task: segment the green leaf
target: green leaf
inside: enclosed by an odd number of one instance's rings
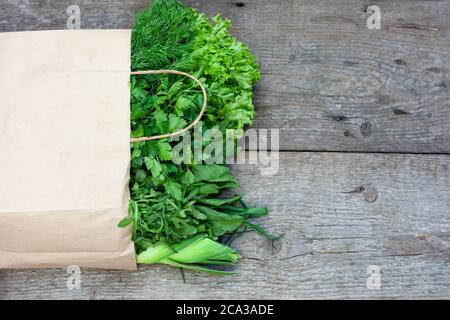
[[[137,182],[142,183],[145,179],[147,175],[145,171],[141,169],[140,169],[136,171],[136,173],[135,177]]]
[[[183,119],[174,114],[170,114],[169,116],[169,120],[168,127],[169,132],[173,132],[179,129],[180,129],[184,128],[187,124],[187,122]]]
[[[230,170],[227,166],[219,165],[196,165],[193,167],[193,171],[195,178],[195,182],[203,181],[214,182],[236,182],[235,178],[231,175]]]
[[[143,88],[137,87],[135,88],[133,88],[131,95],[135,98],[139,100],[145,99],[147,95],[147,93]]]
[[[171,98],[180,93],[183,85],[183,81],[181,80],[179,80],[171,85],[170,89],[168,91],[168,96],[170,100]]]
[[[133,149],[131,156],[131,159],[135,159],[140,157],[141,155],[141,150],[139,149]]]
[[[119,228],[123,228],[133,223],[133,218],[129,217],[127,217],[123,219],[119,222],[118,226]]]
[[[217,236],[221,236],[226,233],[233,232],[239,228],[244,222],[244,217],[237,215],[228,215],[217,211],[207,207],[201,206],[196,206],[196,209],[205,214],[212,225],[214,230],[214,234]]]
[[[214,206],[221,206],[227,204],[232,204],[237,202],[242,199],[243,196],[241,195],[239,196],[238,196],[231,198],[218,199],[208,198],[199,199],[198,202],[209,205]]]
[[[186,111],[194,107],[195,107],[192,96],[191,98],[187,97],[181,96],[177,99],[175,106],[176,113],[179,115],[183,115],[185,111]]]
[[[188,167],[185,172],[181,177],[181,183],[184,185],[190,185],[194,183],[195,179],[195,178],[192,172],[191,172]]]
[[[160,124],[168,120],[167,115],[163,110],[159,110],[154,113],[154,118],[156,122]]]
[[[259,208],[250,208],[246,209],[247,216],[250,218],[255,218],[264,216],[268,214],[269,212],[269,210],[265,207],[261,207]]]
[[[244,223],[249,229],[255,231],[270,240],[277,240],[284,236],[283,235],[277,236],[275,236],[269,233],[262,227],[258,225],[251,223],[247,221],[247,222]]]
[[[171,160],[172,158],[172,149],[169,143],[168,142],[164,142],[161,140],[159,140],[157,144],[158,151],[158,155],[161,160],[166,160],[164,161]]]
[[[148,170],[152,170],[151,169],[153,166],[153,160],[155,160],[149,157],[144,157],[144,162]]]
[[[180,184],[177,183],[169,180],[164,185],[166,192],[176,199],[179,200],[183,199],[182,198],[182,190]]]
[[[151,171],[153,177],[157,177],[161,174],[162,170],[162,168],[160,164],[156,159],[148,157],[145,157],[144,160],[145,166],[146,164],[147,169]]]
[[[217,194],[219,193],[219,189],[218,188],[215,184],[206,183],[202,183],[195,186],[196,190],[200,195],[206,195]]]
[[[144,136],[145,132],[144,134],[144,127],[141,125],[140,124],[134,132],[133,130],[132,137],[134,138],[138,138]]]
[[[192,213],[193,217],[199,220],[206,220],[207,218],[207,216],[199,211],[195,209],[191,211],[193,212]]]

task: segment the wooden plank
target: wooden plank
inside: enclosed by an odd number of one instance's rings
[[[294,0],[222,0],[210,1],[188,0],[184,1],[211,15],[221,12],[235,23],[231,32],[251,47],[261,63],[263,76],[256,93],[257,116],[255,126],[261,128],[281,128],[281,150],[435,153],[450,153],[450,101],[449,96],[450,42],[449,21],[450,1],[388,1],[380,4],[382,19],[381,30],[367,30],[366,23],[368,2],[363,0],[338,1]],[[65,29],[67,16],[65,12],[69,5],[79,3],[82,13],[82,28],[130,28],[134,12],[146,7],[147,0],[125,1],[94,0],[78,1],[69,0],[55,1],[32,0],[28,1],[5,0],[0,3],[0,31],[51,29]]]
[[[262,176],[258,165],[241,165],[234,168],[249,202],[256,205],[268,205],[271,211],[270,216],[261,221],[272,232],[286,235],[280,240],[272,243],[252,234],[246,234],[236,244],[244,257],[237,267],[240,274],[232,277],[216,277],[187,273],[185,285],[178,271],[162,267],[148,267],[132,272],[83,270],[81,290],[68,290],[66,286],[67,274],[62,270],[0,271],[0,299],[19,298],[57,299],[64,298],[100,299],[113,298],[160,298],[164,299],[207,298],[211,299],[302,298],[450,298],[450,199],[449,195],[450,175],[450,156],[331,153],[280,153],[279,172],[274,176]],[[367,267],[374,264],[381,268],[381,290],[370,290],[366,288]]]
[[[142,268],[136,273],[109,271],[83,270],[82,289],[71,291],[66,288],[67,274],[62,270],[0,271],[0,298],[335,298],[450,298],[449,164],[449,156],[307,153],[281,153],[280,173],[274,177],[261,176],[258,167],[240,167],[235,169],[251,202],[270,205],[272,215],[263,221],[272,231],[286,234],[282,240],[272,244],[252,234],[245,235],[238,244],[244,258],[237,268],[241,275],[230,278],[206,277],[188,273],[185,285],[177,271],[162,267]],[[220,11],[234,22],[232,32],[251,47],[261,62],[263,77],[256,94],[257,115],[256,128],[281,128],[281,148],[285,150],[314,150],[434,153],[448,153],[450,148],[448,82],[449,62],[449,3],[441,1],[391,1],[382,3],[382,30],[370,31],[365,27],[367,1],[298,1],[290,0],[198,1],[185,1],[211,15]],[[66,7],[78,1],[5,0],[0,3],[0,31],[63,29],[66,23]],[[86,1],[80,2],[83,28],[130,28],[133,12],[146,6],[148,1]],[[368,265],[378,265],[383,270],[381,290],[366,289]]]

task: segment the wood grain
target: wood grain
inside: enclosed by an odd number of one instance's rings
[[[66,286],[67,275],[64,270],[0,271],[0,299],[70,299],[147,298],[176,299],[204,298],[229,299],[284,298],[290,299],[335,298],[398,298],[415,299],[450,298],[450,155],[450,127],[449,71],[450,67],[450,1],[378,1],[382,16],[382,30],[366,29],[367,7],[372,2],[360,0],[213,0],[186,0],[185,2],[210,15],[220,12],[233,21],[232,33],[250,46],[261,63],[262,79],[256,89],[255,102],[258,113],[255,128],[279,128],[281,150],[318,152],[281,152],[278,175],[262,176],[259,166],[235,166],[235,172],[250,203],[269,206],[272,214],[261,222],[275,233],[284,233],[285,237],[273,244],[253,234],[246,234],[236,244],[244,257],[236,269],[241,273],[234,277],[212,277],[187,272],[185,285],[177,271],[164,267],[144,267],[136,272],[82,270],[82,290],[68,290]],[[82,28],[131,28],[134,12],[147,7],[147,0],[125,1],[97,0],[0,0],[0,31],[66,29],[66,7],[78,3],[82,16]],[[375,264],[383,270],[381,290],[367,290],[367,268]],[[426,155],[417,153],[440,153],[444,155]]]
[[[208,1],[188,0],[184,2],[210,15],[220,12],[234,22],[232,33],[248,44],[260,61],[263,76],[256,93],[257,116],[255,126],[261,128],[280,128],[280,150],[339,151],[420,153],[450,153],[450,101],[449,96],[450,30],[450,1],[380,1],[382,20],[381,30],[368,30],[365,23],[368,15],[365,11],[370,2],[361,0],[340,1],[294,0],[222,0]],[[67,16],[65,10],[70,4],[79,4],[82,16],[82,28],[131,28],[134,11],[147,7],[147,1],[69,0],[56,1],[30,0],[1,0],[0,5],[0,31],[51,29],[65,29]]]
[[[244,257],[236,269],[241,274],[231,277],[216,277],[186,273],[186,284],[184,284],[178,271],[163,267],[146,267],[134,272],[82,270],[82,290],[69,290],[65,287],[68,275],[62,270],[0,271],[0,298],[73,299],[142,298],[181,299],[201,298],[208,299],[231,299],[284,298],[288,299],[337,298],[425,298],[450,298],[450,205],[449,189],[450,181],[450,156],[325,153],[280,153],[279,172],[274,176],[261,176],[260,165],[236,165],[234,171],[242,182],[242,190],[248,194],[247,200],[254,205],[269,205],[271,212],[269,217],[260,221],[272,232],[286,235],[280,240],[272,243],[252,234],[246,234],[236,244]],[[380,290],[369,290],[366,286],[369,265],[378,265],[382,272]]]

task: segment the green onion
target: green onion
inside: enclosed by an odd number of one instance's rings
[[[199,235],[185,240],[171,246],[164,242],[161,242],[153,246],[148,247],[147,249],[137,256],[137,264],[164,264],[179,268],[218,275],[229,275],[235,273],[226,271],[212,269],[204,267],[203,265],[228,266],[234,265],[239,259],[240,255],[233,249],[207,238],[206,235]]]

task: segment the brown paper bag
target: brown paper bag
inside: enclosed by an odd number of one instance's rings
[[[66,267],[73,264],[82,267],[125,269],[136,269],[134,249],[129,229],[119,229],[116,224],[127,214],[129,195],[128,187],[130,152],[130,94],[129,90],[130,68],[130,30],[65,30],[59,31],[21,32],[0,34],[0,268],[33,268]]]

